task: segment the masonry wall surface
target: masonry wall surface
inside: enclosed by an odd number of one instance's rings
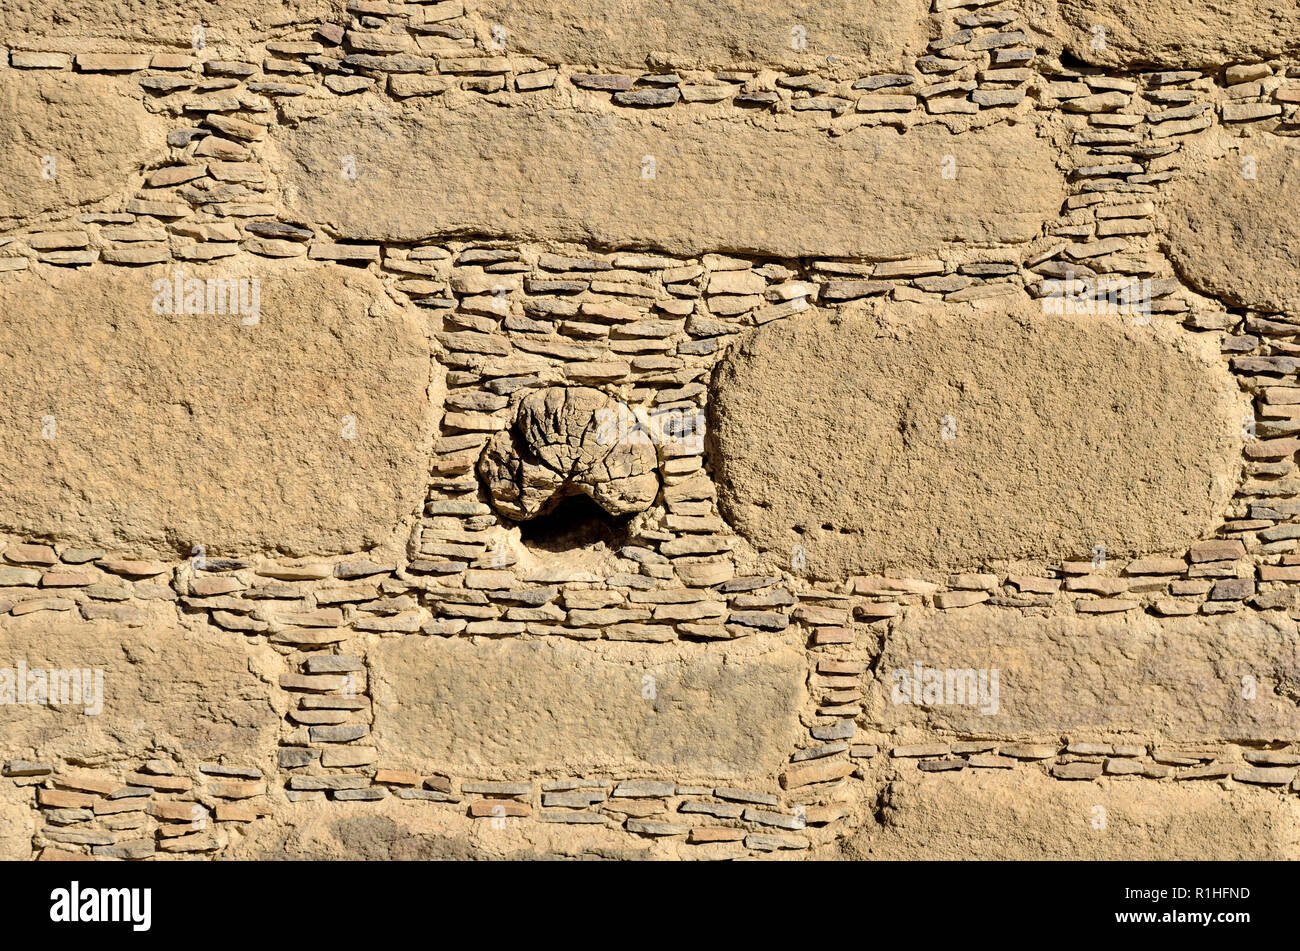
[[[1291,0],[840,0],[824,3],[291,0],[183,3],[19,0],[0,9],[0,724],[0,857],[16,859],[490,859],[1295,858],[1299,854],[1300,278],[1295,264],[1300,23]]]

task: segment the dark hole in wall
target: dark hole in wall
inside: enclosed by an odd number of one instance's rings
[[[630,517],[613,517],[586,495],[580,493],[566,498],[553,510],[528,521],[520,522],[521,541],[534,549],[551,552],[560,552],[588,548],[603,542],[610,549],[622,548],[628,541]]]
[[[1061,65],[1067,69],[1089,75],[1098,75],[1101,71],[1095,63],[1091,63],[1079,57],[1066,48],[1060,52],[1059,59]],[[1091,36],[1087,42],[1091,44]]]

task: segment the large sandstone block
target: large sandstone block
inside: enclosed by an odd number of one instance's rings
[[[1232,0],[1228,2],[1207,2],[1203,0],[1059,0],[1059,8],[1066,27],[1066,47],[1075,55],[1090,63],[1131,66],[1146,65],[1185,69],[1293,55],[1300,50],[1300,9],[1293,0]]]
[[[41,50],[64,49],[102,49],[102,40],[134,41],[135,46],[123,43],[122,50],[138,48],[141,43],[188,48],[194,40],[193,28],[202,24],[206,31],[205,43],[251,41],[270,29],[294,23],[308,23],[317,18],[338,19],[344,15],[346,0],[13,0],[0,6],[0,44]]]
[[[407,638],[381,643],[367,654],[375,706],[374,736],[383,761],[425,764],[474,776],[549,774],[582,775],[605,771],[675,776],[681,779],[763,779],[773,775],[792,750],[799,728],[797,715],[805,697],[803,654],[778,639],[755,639],[724,654],[696,645],[577,644],[565,641],[480,641]]]
[[[843,842],[843,859],[873,860],[1293,860],[1300,856],[1300,800],[1239,786],[1229,790],[1210,783],[1155,783],[1139,780],[1105,780],[1101,782],[1061,782],[1029,768],[1012,771],[967,771],[910,782],[891,782],[878,807],[879,818],[866,817],[861,830]]]
[[[127,80],[7,71],[0,85],[0,128],[5,130],[4,147],[0,149],[0,176],[6,185],[0,192],[0,228],[56,210],[75,210],[77,206],[130,190],[132,178],[154,157],[163,155],[166,126],[163,120],[145,112],[138,87]]]
[[[860,128],[838,137],[719,119],[651,118],[625,111],[600,115],[523,104],[507,110],[478,102],[461,109],[405,110],[391,104],[371,103],[365,108],[318,118],[282,131],[277,141],[292,213],[346,235],[374,239],[412,240],[435,235],[488,234],[525,240],[585,242],[623,248],[646,247],[685,255],[710,251],[743,251],[784,256],[906,257],[957,242],[988,244],[1029,240],[1059,211],[1065,188],[1050,145],[1028,125],[1004,125],[955,136],[939,126],[925,126],[901,135],[892,129]],[[341,155],[356,155],[357,179],[350,182],[339,173]],[[656,177],[643,177],[643,157],[655,157]],[[956,179],[943,177],[946,157],[956,162]]]
[[[1184,148],[1184,172],[1171,184],[1163,207],[1168,218],[1169,254],[1180,273],[1193,286],[1230,304],[1300,316],[1300,272],[1295,265],[1295,248],[1300,246],[1300,224],[1294,212],[1300,204],[1300,143],[1266,134],[1244,138],[1210,135],[1190,140]]]
[[[187,628],[178,623],[174,604],[157,603],[143,609],[147,622],[129,627],[113,621],[85,621],[75,612],[43,612],[4,618],[0,626],[0,667],[14,672],[22,662],[30,679],[40,670],[52,684],[49,671],[102,671],[102,680],[83,681],[100,700],[98,713],[83,689],[80,703],[57,704],[17,703],[17,694],[5,694],[6,702],[0,705],[0,735],[5,738],[5,755],[46,760],[63,757],[86,759],[108,752],[130,750],[168,750],[189,764],[226,755],[233,764],[262,765],[272,760],[281,722],[271,702],[270,674],[256,674],[243,635],[212,628]],[[25,697],[34,696],[30,685]]]
[[[834,0],[828,3],[806,0],[778,3],[756,3],[739,0],[689,0],[667,4],[650,0],[608,0],[595,4],[572,0],[470,0],[466,10],[481,17],[483,24],[505,28],[508,47],[555,63],[617,65],[642,68],[658,64],[691,69],[739,69],[765,66],[797,71],[815,69],[892,71],[901,67],[904,54],[918,52],[924,45],[928,0]]]
[[[0,528],[35,537],[149,553],[190,555],[196,545],[210,556],[281,552],[298,555],[353,552],[400,541],[424,494],[433,405],[441,405],[441,377],[431,384],[429,345],[419,317],[388,303],[376,278],[321,265],[307,270],[249,264],[247,268],[186,268],[185,277],[259,280],[260,322],[248,326],[235,314],[156,314],[154,281],[174,281],[174,272],[165,268],[32,271],[0,282],[0,312],[12,315],[0,349],[5,398],[0,405],[0,438],[9,450],[0,455]]]
[[[1128,316],[1046,316],[1041,304],[1024,300],[986,310],[894,303],[849,312],[837,322],[820,310],[752,331],[734,347],[715,373],[710,412],[711,458],[723,513],[741,534],[786,566],[796,545],[804,548],[809,575],[831,579],[880,570],[973,569],[992,562],[1088,556],[1094,545],[1104,545],[1111,556],[1182,549],[1209,530],[1233,492],[1240,465],[1241,396],[1212,344],[1154,319],[1150,326],[1133,326]]]
[[[912,726],[967,734],[1025,738],[1080,733],[1120,733],[1169,742],[1259,741],[1290,739],[1300,734],[1296,687],[1300,680],[1300,629],[1281,611],[1220,617],[1157,618],[1136,611],[1104,618],[1023,616],[1016,612],[978,606],[959,611],[903,620],[890,633],[869,695],[868,718],[888,729]],[[941,669],[999,671],[996,712],[982,713],[976,705],[947,702],[929,706],[894,701],[895,670],[912,672],[914,664]],[[1253,678],[1254,691],[1245,689],[1245,677]]]

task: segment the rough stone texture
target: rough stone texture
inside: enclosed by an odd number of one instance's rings
[[[1239,465],[1241,402],[1223,365],[1180,330],[1132,326],[1128,317],[1046,317],[1038,304],[996,305],[984,311],[894,303],[871,307],[836,320],[817,310],[778,325],[760,328],[734,348],[714,376],[711,415],[714,466],[724,513],[741,534],[786,565],[795,546],[804,547],[809,574],[827,579],[880,570],[970,569],[1001,560],[1087,557],[1096,543],[1112,554],[1181,550],[1209,529],[1232,493]],[[807,375],[814,362],[836,367],[835,374]],[[952,438],[945,438],[945,417],[952,417]]]
[[[934,125],[900,135],[891,129],[859,128],[833,139],[726,119],[651,119],[628,114],[594,115],[523,104],[509,111],[476,105],[454,111],[368,104],[365,108],[304,122],[279,136],[290,210],[358,238],[407,240],[436,235],[487,233],[527,240],[578,241],[610,246],[657,248],[685,255],[709,251],[754,252],[782,256],[906,257],[956,242],[1016,242],[1034,238],[1060,205],[1065,187],[1049,146],[1029,124],[968,133],[960,139]],[[339,153],[345,143],[358,162],[355,182],[338,175]],[[656,156],[656,178],[643,178],[643,156]],[[942,178],[945,156],[955,157],[957,178]],[[388,131],[400,122],[401,136]]]
[[[276,551],[292,554],[345,553],[393,543],[419,506],[430,435],[430,398],[440,399],[441,380],[432,385],[426,335],[412,315],[385,301],[373,278],[347,271],[259,268],[248,272],[261,281],[261,323],[244,327],[239,316],[154,314],[152,281],[174,279],[170,268],[36,274],[0,284],[0,311],[27,314],[0,341],[0,374],[7,383],[0,428],[5,443],[19,449],[0,457],[0,527],[74,544],[126,549],[133,554],[172,552],[187,556],[197,544],[214,557]],[[231,269],[186,267],[187,278],[236,277]],[[344,416],[355,417],[356,439],[343,439]],[[55,439],[41,438],[47,416],[54,416]]]
[[[73,0],[64,3],[53,0],[15,0],[0,10],[0,44],[23,48],[36,42],[38,49],[103,49],[104,40],[131,41],[135,46],[120,45],[126,49],[138,48],[140,43],[163,46],[189,48],[194,26],[201,24],[207,29],[206,43],[213,44],[253,38],[261,32],[294,23],[308,23],[319,17],[337,18],[347,6],[344,0],[113,0]]]
[[[643,511],[653,503],[658,491],[655,450],[647,441],[631,441],[618,430],[626,427],[631,410],[594,389],[585,387],[553,387],[531,393],[520,402],[512,429],[492,437],[479,464],[495,507],[511,518],[528,519],[549,511],[570,495],[584,493],[613,515],[623,515]]]
[[[1300,634],[1296,622],[1281,611],[1238,618],[1156,618],[1136,612],[1103,618],[1015,616],[981,604],[956,613],[909,618],[897,625],[887,642],[871,692],[872,720],[896,728],[923,725],[937,730],[1022,738],[1131,733],[1169,743],[1202,743],[1225,740],[1270,741],[1300,732],[1297,686],[1300,682]],[[948,703],[927,707],[893,701],[894,670],[910,671],[917,662],[933,669],[998,669],[998,710],[989,716],[973,706]],[[1243,698],[1242,677],[1253,677],[1258,686],[1252,699]]]
[[[71,76],[9,72],[0,86],[0,128],[5,129],[5,147],[0,152],[0,175],[6,183],[0,195],[0,228],[56,210],[74,210],[81,205],[127,191],[131,179],[147,162],[161,155],[165,124],[147,113],[129,81],[101,77],[75,79]],[[45,157],[53,157],[53,177],[47,177]]]
[[[828,4],[801,0],[773,6],[732,1],[689,0],[669,6],[649,0],[617,0],[593,6],[574,0],[551,2],[547,0],[471,0],[466,7],[487,25],[505,27],[510,48],[553,62],[638,67],[661,65],[684,69],[777,67],[797,71],[831,62],[841,70],[896,71],[907,53],[920,52],[927,38],[924,27],[929,4],[923,0],[837,0]],[[797,27],[803,28],[803,47],[796,49]]]
[[[0,861],[24,861],[32,858],[32,839],[39,823],[37,816],[30,807],[30,791],[7,782],[0,783]]]
[[[489,767],[521,776],[546,772],[623,770],[634,774],[667,767],[683,778],[743,781],[776,771],[797,730],[795,715],[803,697],[802,659],[786,642],[750,644],[725,656],[701,647],[625,645],[602,651],[563,642],[430,641],[417,639],[383,643],[368,656],[376,699],[375,741],[381,750],[410,759],[434,761],[471,772]],[[653,688],[653,699],[643,698],[643,691]]]
[[[1297,11],[1292,0],[831,0],[825,3],[317,0],[15,0],[0,16],[0,619],[0,856],[22,859],[645,859],[1295,857],[1300,768],[1300,406],[1293,139],[1300,130]],[[16,665],[103,670],[107,707],[99,715],[7,702],[4,678]],[[258,323],[217,311],[155,313],[155,279],[260,280]],[[975,696],[895,704],[893,673],[915,669],[977,685],[998,671],[997,711]]]
[[[1293,250],[1300,242],[1300,225],[1292,211],[1300,200],[1300,146],[1293,140],[1264,134],[1243,138],[1206,134],[1191,142],[1186,150],[1184,175],[1173,185],[1166,201],[1170,258],[1191,285],[1230,304],[1300,316],[1300,272],[1296,270]],[[1254,179],[1242,175],[1247,162],[1253,162]]]
[[[1131,780],[1111,780],[1101,783],[1061,783],[1038,773],[965,772],[934,782],[895,782],[883,796],[881,824],[871,820],[845,842],[843,857],[858,860],[902,859],[915,860],[1206,860],[1294,860],[1300,853],[1300,838],[1296,831],[1299,806],[1295,798],[1281,799],[1267,793],[1242,790],[1228,792],[1211,784],[1188,783],[1147,787]],[[1093,828],[1097,805],[1105,810],[1106,829]]]
[[[250,649],[240,634],[181,625],[171,605],[158,605],[148,611],[146,624],[129,626],[110,621],[84,621],[74,613],[42,612],[0,622],[0,650],[9,669],[24,661],[28,670],[102,670],[104,691],[102,713],[88,715],[77,705],[0,704],[0,730],[7,739],[8,756],[25,759],[82,758],[89,766],[109,750],[136,749],[174,755],[191,767],[223,753],[249,765],[266,766],[273,760],[278,718],[273,705],[269,671],[275,669],[270,648]]]
[[[1109,65],[1193,68],[1297,54],[1300,49],[1300,10],[1289,0],[1080,0],[1059,0],[1060,13],[1066,26],[1065,43],[1070,52],[1088,62]],[[1095,26],[1105,27],[1104,47],[1094,46]]]

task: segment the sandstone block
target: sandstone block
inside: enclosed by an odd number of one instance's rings
[[[373,739],[383,761],[420,759],[450,770],[472,773],[514,767],[576,775],[610,769],[674,769],[677,775],[720,778],[766,776],[774,772],[793,744],[803,689],[802,659],[780,641],[755,638],[725,661],[716,652],[695,646],[618,644],[595,646],[563,642],[402,640],[385,642],[370,651],[372,695],[376,698]]]
[[[168,268],[35,274],[0,285],[0,308],[22,308],[31,318],[12,329],[0,361],[8,395],[0,409],[0,435],[18,450],[0,456],[0,527],[33,535],[50,535],[70,543],[188,557],[194,545],[205,546],[209,556],[276,551],[303,555],[359,551],[376,544],[390,544],[423,495],[431,426],[428,392],[433,374],[424,332],[414,317],[391,307],[371,312],[384,295],[372,278],[323,270],[306,272],[256,267],[237,273],[193,266],[184,275],[192,280],[259,281],[258,323],[230,313],[160,314],[153,311],[159,286],[171,287],[176,275]],[[138,562],[122,562],[128,575],[156,569]],[[343,435],[352,418],[355,438]]]
[[[1300,728],[1300,715],[1285,694],[1300,668],[1300,627],[1283,612],[1259,612],[1242,616],[1157,618],[1137,612],[1089,617],[1022,617],[982,605],[959,612],[902,620],[888,639],[875,684],[867,690],[866,707],[872,720],[887,729],[921,725],[962,734],[1033,738],[1056,734],[1094,735],[1122,731],[1172,742],[1195,743],[1290,736]],[[984,672],[989,689],[993,670],[997,672],[997,698],[981,697],[946,682],[921,706],[908,688],[916,665],[941,670]],[[1242,676],[1252,675],[1259,685],[1254,699],[1243,699]],[[1002,747],[1001,753],[1018,757],[1020,748]]]
[[[721,510],[740,533],[785,564],[796,545],[804,549],[809,574],[832,579],[885,569],[965,570],[1002,559],[1057,559],[1105,544],[1111,557],[1183,549],[1209,531],[1230,497],[1240,466],[1241,398],[1220,358],[1192,335],[1132,327],[1125,317],[1044,316],[1038,304],[1024,303],[978,314],[895,302],[858,311],[834,325],[819,311],[753,331],[729,353],[715,374],[710,419]],[[1104,453],[1106,465],[1080,463]]]
[[[1300,10],[1289,0],[1241,0],[1228,5],[1189,3],[1178,0],[1058,0],[1065,29],[1061,33],[1070,52],[1085,61],[1102,65],[1157,66],[1185,69],[1293,55],[1300,49]],[[1097,43],[1095,28],[1104,28],[1104,43]]]
[[[895,70],[906,52],[919,53],[924,47],[928,0],[834,0],[829,3],[784,5],[746,3],[742,0],[687,0],[668,5],[648,0],[632,0],[616,5],[589,5],[577,0],[482,0],[468,5],[489,22],[501,25],[509,34],[512,48],[552,63],[586,63],[641,68],[653,56],[682,69],[806,68],[808,61],[833,62],[844,75]]]
[[[1164,207],[1169,219],[1169,253],[1181,273],[1199,290],[1234,305],[1300,315],[1300,280],[1290,250],[1300,242],[1300,223],[1292,212],[1300,200],[1300,145],[1284,137],[1258,136],[1241,139],[1216,136],[1196,139],[1183,148],[1184,174],[1170,185]]]
[[[925,257],[954,242],[986,243],[1028,241],[1057,212],[1065,190],[1050,147],[1027,123],[973,131],[958,137],[935,125],[914,129],[902,136],[889,129],[863,127],[834,138],[804,136],[730,120],[702,123],[664,113],[656,122],[635,112],[600,118],[529,103],[507,110],[479,105],[460,110],[409,110],[386,106],[333,113],[268,138],[284,164],[293,212],[361,240],[404,240],[467,231],[541,241],[584,241],[621,247],[638,246],[689,254],[728,248],[783,256]],[[337,141],[371,141],[354,182],[342,180],[335,166]],[[642,178],[644,155],[660,156],[657,178]],[[942,177],[946,155],[960,157],[956,178]],[[701,214],[703,198],[727,214]]]
[[[1300,837],[1295,830],[1300,804],[1295,797],[1281,798],[1265,789],[1222,790],[1215,784],[1160,784],[1129,780],[1111,783],[1064,782],[1030,770],[967,770],[913,781],[892,783],[884,794],[883,823],[869,823],[843,843],[843,857],[857,859],[1106,860],[1199,859],[1210,853],[1222,859],[1291,859],[1300,854]],[[1097,805],[1105,809],[1106,828],[1098,831],[1091,822]]]
[[[148,163],[161,156],[165,127],[161,119],[146,112],[129,80],[105,77],[77,77],[59,73],[8,72],[0,92],[0,127],[7,130],[11,145],[0,151],[0,177],[7,183],[0,195],[0,227],[57,210],[71,210],[80,205],[108,197],[125,188],[125,182]],[[0,11],[0,36],[10,7]]]

